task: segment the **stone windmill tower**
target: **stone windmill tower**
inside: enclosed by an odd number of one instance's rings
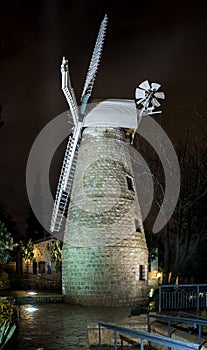
[[[51,232],[60,231],[65,226],[62,269],[63,281],[63,291],[66,301],[88,305],[98,305],[113,306],[141,304],[147,301],[148,291],[147,276],[148,254],[142,222],[142,218],[135,186],[135,179],[129,149],[132,145],[134,135],[137,129],[140,117],[146,113],[153,113],[154,107],[160,105],[156,98],[164,98],[164,94],[157,91],[161,85],[154,83],[150,86],[147,80],[136,89],[136,100],[107,100],[88,105],[87,102],[90,97],[102,49],[107,21],[106,15],[101,24],[82,94],[80,111],[77,105],[69,77],[68,63],[64,57],[61,68],[62,76],[62,88],[68,102],[74,126],[68,141],[56,195],[51,223]]]

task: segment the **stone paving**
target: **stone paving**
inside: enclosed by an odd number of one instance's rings
[[[15,335],[8,345],[4,350],[60,350],[64,349],[75,350],[89,350],[87,328],[88,324],[102,321],[112,323],[120,323],[120,320],[127,319],[130,315],[131,308],[107,308],[83,306],[72,305],[64,303],[40,303],[42,304],[30,305],[20,305],[20,315],[18,325],[18,329]],[[32,312],[27,310],[29,306],[36,307],[37,310]]]

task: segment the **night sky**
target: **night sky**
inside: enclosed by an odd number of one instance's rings
[[[207,5],[200,1],[169,1],[165,0],[151,1],[121,1],[115,5],[114,1],[42,0],[23,0],[19,1],[1,1],[0,8],[0,105],[2,105],[2,118],[5,124],[0,130],[0,200],[6,204],[9,212],[23,232],[25,228],[24,222],[28,204],[25,177],[28,156],[33,143],[39,132],[48,122],[68,108],[61,89],[60,65],[63,56],[69,59],[71,77],[77,100],[80,97],[89,62],[101,21],[107,12],[109,20],[101,62],[94,87],[92,98],[134,98],[134,91],[137,85],[146,79],[160,83],[167,97],[162,106],[163,113],[157,119],[172,141],[175,146],[185,138],[186,130],[190,128],[190,138],[198,142],[206,137],[207,105]],[[53,165],[55,183],[57,181],[59,166]]]

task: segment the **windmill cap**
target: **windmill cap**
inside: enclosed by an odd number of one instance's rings
[[[95,127],[99,126],[115,127],[124,128],[137,129],[137,113],[136,106],[134,100],[122,99],[108,99],[103,101],[89,104],[90,109],[86,115],[84,123],[84,127]]]

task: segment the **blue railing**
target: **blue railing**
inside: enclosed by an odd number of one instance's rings
[[[168,348],[172,348],[180,350],[203,350],[203,346],[193,343],[183,341],[164,336],[153,334],[147,332],[139,331],[132,329],[114,325],[102,322],[98,322],[99,332],[98,330],[99,338],[99,350],[102,350],[101,327],[106,328],[113,331],[114,335],[114,350],[117,350],[117,338],[118,334],[121,335],[126,335],[131,338],[135,338],[139,339],[140,343],[140,350],[144,350],[144,342],[148,342],[148,344],[153,343],[159,344],[163,346],[167,346]]]
[[[207,307],[207,284],[181,284],[179,285],[163,285],[159,287],[159,313],[163,310],[176,309],[195,309],[198,311],[203,308]]]
[[[158,315],[148,314],[148,332],[152,331],[151,330],[151,324],[150,319],[154,319],[158,321],[164,321],[168,326],[168,337],[171,337],[171,334],[176,330],[174,329],[171,333],[171,325],[185,324],[189,324],[193,326],[194,328],[198,329],[198,343],[200,346],[201,342],[202,326],[207,326],[207,319],[189,318],[174,317],[170,316],[162,315]]]

